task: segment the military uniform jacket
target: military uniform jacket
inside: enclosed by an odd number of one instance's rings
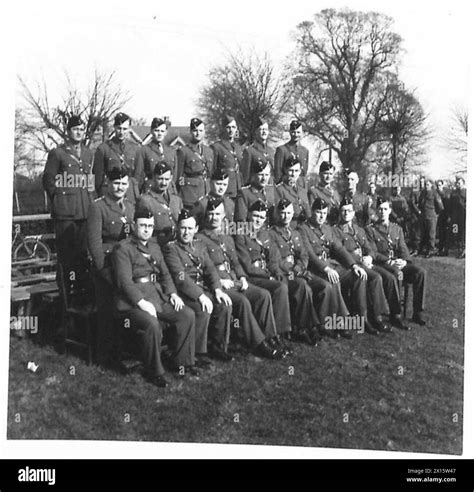
[[[404,196],[400,195],[392,196],[391,200],[392,202],[392,215],[394,219],[397,223],[402,223],[408,218],[409,212],[409,206],[407,201]]]
[[[238,221],[246,221],[247,217],[248,209],[253,203],[259,199],[263,201],[268,206],[268,216],[271,220],[276,202],[277,202],[277,196],[275,187],[272,183],[261,188],[258,188],[253,185],[243,186],[239,193],[236,201],[235,220]]]
[[[130,234],[134,213],[134,205],[124,197],[123,204],[124,208],[122,209],[118,202],[108,194],[106,195],[97,199],[91,204],[87,225],[87,229],[88,247],[95,269],[99,271],[108,265],[109,256],[113,248],[120,240],[124,239]]]
[[[280,262],[280,268],[285,273],[293,272],[297,274],[302,274],[307,270],[308,264],[308,254],[304,245],[302,236],[298,230],[275,225],[270,228],[270,235],[273,239],[279,251],[281,259]]]
[[[141,196],[137,204],[137,208],[144,207],[148,208],[153,213],[154,219],[154,235],[172,235],[175,233],[178,216],[183,207],[181,198],[168,190],[162,194],[150,189]]]
[[[214,143],[212,146],[214,153],[214,169],[225,170],[229,175],[229,185],[226,194],[232,198],[236,198],[238,191],[242,186],[242,178],[240,168],[243,157],[243,150],[241,145],[236,142],[231,142],[227,140],[221,140]]]
[[[65,143],[50,151],[47,160],[43,176],[43,185],[51,202],[51,211],[53,219],[60,220],[80,220],[87,219],[90,205],[95,196],[94,181],[92,172],[92,153],[90,149],[81,144],[81,154],[79,158],[74,149],[69,143]]]
[[[162,311],[162,305],[169,302],[169,296],[173,293],[177,293],[176,289],[158,244],[150,241],[144,246],[133,236],[119,242],[112,251],[112,262],[118,294],[116,305],[119,311],[129,310],[137,307],[138,300],[144,299],[152,303],[158,312]],[[138,278],[150,278],[150,282],[138,282]]]
[[[235,245],[240,262],[248,276],[253,277],[267,278],[280,276],[283,273],[280,268],[280,255],[279,250],[273,241],[270,232],[266,229],[260,229],[256,234],[250,235],[237,235],[235,238]]]
[[[209,189],[209,178],[213,171],[214,152],[211,148],[201,143],[201,148],[202,152],[200,152],[199,145],[194,143],[189,144],[177,150],[177,164],[176,183],[182,199],[185,206],[191,206],[202,196],[208,193]]]
[[[359,226],[364,227],[369,224],[369,201],[368,196],[364,193],[357,192],[353,193],[351,191],[347,190],[344,195],[345,198],[349,198],[352,200],[355,213],[355,220]]]
[[[411,257],[407,246],[405,242],[403,231],[401,227],[393,222],[389,222],[388,226],[385,225],[379,220],[366,228],[367,237],[372,244],[372,247],[375,251],[374,263],[383,264],[392,259],[400,258],[411,262]]]
[[[204,293],[205,288],[213,292],[220,287],[220,278],[213,263],[209,257],[206,246],[201,240],[195,239],[192,244],[184,244],[177,240],[167,243],[163,248],[165,259],[179,293],[189,299],[196,300]]]
[[[432,189],[428,190],[425,189],[421,191],[419,199],[419,207],[421,212],[424,217],[435,217],[444,209],[443,204],[438,192]]]
[[[326,266],[340,271],[351,267],[355,262],[338,238],[333,228],[326,224],[319,226],[309,221],[299,227],[309,258],[309,265],[310,269],[317,273],[323,274]]]
[[[464,188],[462,189],[454,189],[451,194],[449,201],[449,207],[452,218],[454,222],[460,222],[465,220],[466,212],[466,189]]]
[[[363,256],[368,256],[375,257],[375,252],[372,244],[368,239],[365,230],[354,222],[346,224],[341,224],[341,223],[334,227],[336,235],[344,247],[352,256],[354,262],[360,263]]]
[[[242,172],[243,184],[248,184],[250,181],[250,173],[253,164],[260,163],[270,163],[273,174],[275,152],[273,148],[267,145],[264,145],[259,142],[255,142],[243,150]]]
[[[294,210],[293,220],[296,222],[307,220],[311,215],[311,210],[306,189],[298,184],[294,187],[283,182],[276,185],[277,202],[283,198],[287,199],[292,202]]]
[[[297,158],[301,164],[302,168],[301,178],[307,175],[309,158],[309,150],[305,146],[288,141],[283,145],[276,148],[274,160],[274,174],[275,182],[278,183],[281,181],[283,173],[283,166],[286,160],[293,157]]]
[[[153,172],[157,163],[161,161],[165,161],[170,165],[174,181],[176,181],[177,171],[177,154],[174,148],[161,144],[155,141],[152,141],[141,148],[142,157],[136,169],[135,176],[138,182],[139,187],[142,191],[144,182],[153,178]]]
[[[331,187],[327,188],[318,183],[317,185],[311,187],[308,193],[309,201],[311,207],[316,197],[324,200],[329,204],[328,211],[327,221],[329,225],[333,225],[338,222],[339,214],[339,207],[341,200],[339,193],[335,189]]]
[[[209,229],[205,229],[196,236],[202,240],[206,247],[210,258],[216,268],[221,279],[230,279],[234,281],[246,276],[245,272],[240,263],[237,255],[234,241],[231,236],[224,234],[219,234]]]
[[[202,197],[196,202],[192,211],[193,214],[196,218],[198,225],[202,225],[204,223],[205,217],[206,208],[210,198],[214,196],[212,193],[208,193],[207,195]],[[228,196],[224,196],[223,199],[225,211],[226,216],[227,224],[228,225],[234,221],[235,204],[233,200]]]
[[[95,178],[96,191],[101,195],[104,195],[107,182],[106,174],[113,168],[125,168],[129,177],[129,186],[126,197],[135,204],[139,196],[138,178],[143,169],[141,146],[127,140],[120,141],[114,137],[106,142],[100,144],[95,153],[93,171]]]

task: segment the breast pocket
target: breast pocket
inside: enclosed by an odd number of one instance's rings
[[[58,217],[74,217],[76,210],[76,190],[72,189],[65,189],[56,191],[53,200],[53,214]]]

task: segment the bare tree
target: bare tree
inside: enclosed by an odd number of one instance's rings
[[[241,49],[234,53],[229,53],[225,65],[215,65],[210,71],[208,77],[208,83],[201,89],[198,104],[199,111],[206,124],[206,131],[210,139],[214,139],[218,137],[221,130],[221,120],[227,113],[235,116],[239,129],[241,142],[251,142],[254,133],[258,125],[257,120],[261,117],[266,119],[273,135],[277,134],[282,131],[281,119],[284,114],[288,99],[284,95],[282,79],[276,74],[276,70],[268,55],[258,56],[255,51],[243,52]]]
[[[401,49],[401,37],[391,30],[393,20],[388,16],[373,12],[361,12],[349,10],[326,9],[315,15],[314,20],[301,23],[297,28],[296,39],[296,49],[289,63],[288,76],[292,77],[293,113],[304,122],[306,130],[333,147],[344,167],[360,172],[366,155],[373,144],[384,139],[381,121],[390,86],[396,79],[395,71]]]
[[[117,82],[115,72],[105,73],[95,70],[91,85],[83,91],[78,87],[69,73],[65,72],[66,83],[61,103],[57,104],[50,103],[50,95],[44,80],[36,84],[36,88],[32,91],[23,78],[18,77],[28,109],[34,118],[28,119],[25,129],[32,136],[35,146],[43,151],[47,151],[64,140],[67,134],[66,126],[68,118],[73,114],[80,115],[86,124],[86,144],[89,145],[95,133],[102,127],[107,136],[107,124],[114,114],[121,109],[130,99],[128,92],[123,90]]]
[[[462,173],[467,172],[468,133],[468,112],[466,109],[459,106],[454,106],[451,111],[450,130],[446,142],[447,148],[452,151],[456,159],[455,171]]]

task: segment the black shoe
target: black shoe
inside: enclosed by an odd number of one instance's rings
[[[264,357],[270,359],[274,360],[278,360],[284,358],[283,354],[279,350],[279,349],[273,347],[265,340],[259,344],[256,349],[256,355]]]
[[[229,354],[223,350],[217,347],[210,347],[208,353],[209,357],[224,362],[229,362],[233,360],[233,357]]]
[[[402,330],[409,331],[411,330],[411,328],[403,323],[400,315],[396,315],[389,318],[389,321],[392,326]]]
[[[191,366],[184,366],[184,371],[185,369],[184,376],[188,375],[197,377],[201,375],[201,372],[199,368],[195,365]]]
[[[412,317],[412,321],[415,323],[416,323],[421,326],[425,326],[426,325],[426,321],[423,318],[421,314],[422,313],[417,313]]]
[[[321,333],[320,335],[321,328],[317,326],[314,327],[308,331],[311,341],[311,345],[316,346],[318,345],[322,338]]]
[[[364,327],[364,331],[367,333],[371,335],[377,336],[379,335],[379,331],[378,331],[375,326],[377,325],[372,325],[372,323],[367,320],[365,320]]]
[[[373,327],[380,333],[391,333],[392,331],[391,327],[381,319],[377,318],[378,319],[373,320]]]
[[[213,365],[212,361],[208,358],[206,354],[198,354],[200,355],[196,355],[196,361],[195,365],[199,368],[208,369],[212,367]]]
[[[160,388],[164,388],[168,387],[169,384],[164,375],[155,375],[157,376],[152,376],[146,377],[147,381],[155,386]]]
[[[275,344],[275,348],[276,348],[283,352],[287,355],[293,355],[293,351],[291,347],[283,340],[282,336],[278,335],[277,335],[271,340],[274,340]]]

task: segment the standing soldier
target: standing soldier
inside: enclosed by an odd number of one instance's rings
[[[364,227],[369,223],[369,197],[364,193],[357,191],[357,186],[359,182],[358,174],[354,171],[346,173],[346,183],[347,187],[344,194],[344,198],[351,200],[355,213],[355,220],[359,226]]]
[[[188,210],[184,209],[179,214],[178,222],[177,239],[167,244],[163,250],[166,261],[179,293],[186,305],[194,310],[196,321],[196,352],[198,365],[205,366],[207,362],[208,342],[209,337],[209,354],[214,358],[226,362],[231,361],[232,357],[227,352],[232,309],[231,308],[232,302],[227,294],[222,290],[219,276],[207,252],[205,244],[195,237],[197,230],[197,224],[194,216]]]
[[[117,244],[112,253],[112,262],[115,282],[118,292],[116,307],[130,323],[130,327],[137,335],[143,363],[145,368],[144,376],[151,383],[159,387],[166,387],[167,383],[161,359],[162,321],[168,324],[173,328],[172,354],[169,361],[173,369],[181,374],[199,375],[199,371],[195,366],[195,316],[193,310],[186,306],[178,294],[158,245],[150,240],[154,229],[153,214],[145,210],[136,210],[134,218],[135,222],[133,235]]]
[[[278,249],[272,240],[268,229],[263,227],[266,221],[268,209],[265,203],[257,199],[249,208],[248,224],[251,229],[250,234],[237,234],[235,238],[236,249],[240,262],[253,285],[266,289],[270,292],[272,299],[273,312],[280,345],[284,345],[283,339],[288,339],[291,328],[291,323],[288,288],[284,280],[284,276],[280,266],[280,257]]]
[[[378,199],[377,186],[375,181],[371,180],[368,185],[368,191],[367,195],[368,201],[368,211],[369,215],[368,224],[370,224],[378,219],[377,210],[377,197]]]
[[[212,146],[214,153],[214,169],[218,169],[229,176],[229,182],[226,195],[232,199],[235,200],[242,185],[242,176],[240,170],[241,163],[243,158],[243,151],[242,146],[236,141],[238,130],[236,121],[234,117],[230,115],[226,115],[223,120],[223,125],[225,128],[225,134],[222,139],[214,143]]]
[[[304,188],[306,188],[306,178],[308,170],[309,154],[309,150],[304,146],[300,144],[303,132],[301,121],[295,119],[291,121],[289,126],[290,140],[283,145],[277,147],[275,152],[274,171],[275,182],[278,183],[281,181],[284,172],[283,167],[285,163],[291,158],[300,162],[302,167],[301,174],[298,180],[298,184]]]
[[[418,255],[420,247],[421,235],[421,217],[422,213],[419,207],[420,196],[421,192],[424,188],[425,178],[422,176],[420,176],[419,183],[419,189],[413,188],[408,201],[409,206],[411,214],[410,221],[410,241],[412,248],[410,255],[414,257]]]
[[[214,199],[208,202],[206,213],[206,226],[198,236],[206,245],[208,253],[218,272],[221,279],[221,284],[232,301],[234,319],[238,320],[239,326],[243,331],[246,343],[258,354],[266,358],[277,359],[283,358],[286,354],[283,347],[275,347],[277,334],[270,293],[266,290],[248,283],[246,275],[238,259],[233,239],[222,230],[225,214],[222,199]]]
[[[425,188],[421,191],[419,201],[419,208],[421,212],[422,237],[421,242],[421,249],[425,251],[425,257],[430,258],[435,252],[436,231],[438,214],[443,210],[443,206],[442,201],[437,192],[433,187],[433,182],[430,180],[425,180]]]
[[[148,144],[142,146],[142,158],[139,165],[143,164],[143,169],[137,169],[136,174],[138,182],[143,185],[140,188],[142,192],[147,191],[153,184],[153,174],[155,167],[158,162],[166,162],[170,165],[172,177],[176,180],[177,170],[177,157],[175,148],[163,144],[167,133],[167,125],[165,120],[155,117],[152,121],[150,131],[152,138]],[[170,185],[170,190],[176,194],[176,187],[174,181]]]
[[[316,198],[323,200],[328,204],[328,212],[327,221],[329,225],[335,225],[338,221],[339,215],[339,206],[341,198],[337,190],[333,186],[335,168],[333,164],[326,161],[324,161],[320,164],[319,173],[319,180],[318,184],[310,188],[308,194],[310,206],[311,206]]]
[[[391,272],[394,276],[398,277],[399,272],[402,272],[404,281],[413,285],[413,321],[422,326],[426,324],[422,314],[424,307],[426,270],[413,264],[405,241],[403,232],[401,228],[389,220],[391,209],[390,201],[381,197],[379,200],[378,212],[379,210],[379,220],[366,228],[367,238],[372,242],[375,247],[375,254],[374,263],[381,266]]]
[[[458,258],[465,258],[465,241],[466,219],[466,194],[465,181],[463,177],[457,176],[455,183],[455,188],[452,192],[449,203],[449,208],[451,215],[451,227],[455,243],[458,250]]]
[[[243,155],[242,168],[241,166],[243,184],[247,185],[250,181],[250,174],[253,165],[257,163],[270,163],[271,172],[273,175],[274,165],[274,159],[275,153],[274,149],[267,144],[267,140],[269,135],[269,127],[267,122],[260,117],[258,120],[258,126],[255,132],[254,138],[254,142],[244,150]]]
[[[124,169],[112,168],[107,175],[108,189],[105,195],[99,198],[91,204],[87,224],[88,247],[92,262],[92,271],[97,309],[97,354],[98,362],[107,367],[121,369],[120,362],[120,333],[114,329],[113,320],[113,283],[111,259],[111,253],[114,246],[121,240],[126,238],[130,233],[134,215],[134,205],[125,197],[130,179]]]
[[[237,199],[235,214],[235,220],[239,222],[246,222],[248,209],[256,200],[262,200],[268,208],[269,223],[272,225],[274,216],[274,207],[277,201],[276,194],[276,190],[274,184],[269,184],[271,176],[271,167],[270,162],[254,162],[251,168],[251,176],[249,185],[242,187]]]
[[[403,230],[405,234],[407,230],[407,222],[409,214],[409,206],[406,198],[402,195],[400,186],[392,187],[392,217],[393,221],[397,223]]]
[[[450,195],[448,190],[444,186],[444,181],[439,179],[436,183],[437,192],[440,197],[442,201],[443,207],[438,217],[438,236],[439,240],[438,245],[438,256],[448,256],[449,248],[449,205]]]
[[[234,220],[235,203],[230,197],[225,194],[229,183],[229,176],[225,170],[215,168],[210,181],[210,192],[205,196],[201,197],[196,203],[192,211],[197,221],[198,226],[202,226],[205,219],[205,213],[209,200],[215,198],[221,198],[223,201],[225,209],[226,221],[226,226],[229,226]]]
[[[191,142],[177,151],[177,169],[176,184],[184,206],[189,209],[193,207],[197,200],[209,192],[209,178],[212,174],[214,157],[213,150],[204,143],[205,129],[204,122],[198,118],[192,118],[190,122]]]
[[[65,274],[69,278],[69,272],[73,270],[80,274],[85,271],[87,263],[87,219],[90,205],[94,196],[94,181],[92,171],[92,162],[93,156],[91,150],[83,144],[85,129],[84,123],[79,116],[72,115],[69,119],[67,125],[68,138],[65,142],[49,152],[43,176],[43,185],[51,203],[51,213],[54,223],[58,261],[63,266]]]
[[[287,280],[290,300],[292,327],[293,332],[291,338],[297,341],[303,341],[311,345],[316,345],[320,339],[319,330],[321,330],[320,321],[313,306],[312,291],[305,279],[308,273],[308,255],[300,232],[291,228],[291,222],[293,218],[293,204],[288,200],[282,197],[276,207],[276,224],[270,228],[270,234],[280,253],[280,268],[284,273]]]
[[[176,226],[179,213],[182,208],[182,202],[180,197],[171,191],[171,185],[173,178],[171,165],[164,161],[159,161],[155,166],[153,173],[153,181],[150,189],[143,194],[139,199],[137,203],[137,208],[145,208],[153,212],[155,228],[153,234],[160,246],[165,244],[175,238]]]
[[[141,147],[126,138],[130,130],[130,117],[124,113],[119,113],[115,116],[114,125],[114,136],[109,140],[103,143],[97,148],[94,159],[93,172],[95,176],[95,184],[97,192],[100,196],[104,194],[107,187],[106,178],[107,173],[114,167],[125,169],[130,179],[127,197],[134,205],[139,197],[139,184],[136,178],[138,178],[143,169],[142,156]]]

